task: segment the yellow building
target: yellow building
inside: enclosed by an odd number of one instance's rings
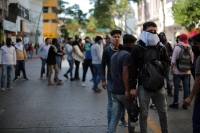
[[[57,18],[58,11],[60,8],[58,4],[58,1],[60,0],[47,0],[44,2],[43,15],[43,34],[44,38],[55,38],[59,35],[57,35],[58,27],[58,16]]]

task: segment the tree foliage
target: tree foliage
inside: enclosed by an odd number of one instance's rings
[[[198,27],[199,29],[200,19],[200,1],[198,0],[177,0],[177,2],[173,5],[172,10],[172,12],[175,22],[181,26],[185,27],[186,29],[190,31],[191,30]]]

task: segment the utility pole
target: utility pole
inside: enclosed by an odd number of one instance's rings
[[[39,47],[38,38],[39,30],[38,30],[41,16],[43,13],[43,7],[44,3],[42,6],[42,7],[39,17],[37,25],[36,34],[36,38],[35,42],[36,48],[36,56],[38,53],[38,45]],[[43,3],[46,1],[47,0],[44,0]]]

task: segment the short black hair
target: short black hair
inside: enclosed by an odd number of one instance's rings
[[[147,28],[150,27],[157,27],[156,23],[149,21],[150,22],[145,22],[143,25],[143,29],[145,32]]]
[[[104,39],[102,37],[98,36],[96,36],[95,41],[95,42],[99,42],[97,41]]]
[[[193,40],[191,41],[200,42],[200,34],[197,34],[191,38]]]
[[[45,41],[46,43],[48,39],[49,39],[51,38],[46,38]]]
[[[115,35],[116,34],[120,34],[120,36],[122,32],[119,30],[112,30],[110,34],[111,34],[111,36]]]
[[[67,41],[68,39],[68,41],[74,38],[70,37],[68,37]]]
[[[52,39],[52,44],[57,44],[57,41],[59,41],[55,38]]]
[[[125,34],[123,37],[123,44],[126,44],[124,45],[136,42],[137,38],[130,34]]]
[[[78,45],[80,43],[77,41],[73,41],[72,44],[72,46]]]
[[[6,40],[6,44],[8,44],[12,42],[12,39],[11,38],[7,38]]]
[[[19,38],[17,38],[16,41],[17,43],[23,41]]]

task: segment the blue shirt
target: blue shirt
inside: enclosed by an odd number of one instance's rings
[[[91,47],[92,45],[88,42],[86,42],[84,46],[85,50],[85,59],[92,59],[91,51]]]

